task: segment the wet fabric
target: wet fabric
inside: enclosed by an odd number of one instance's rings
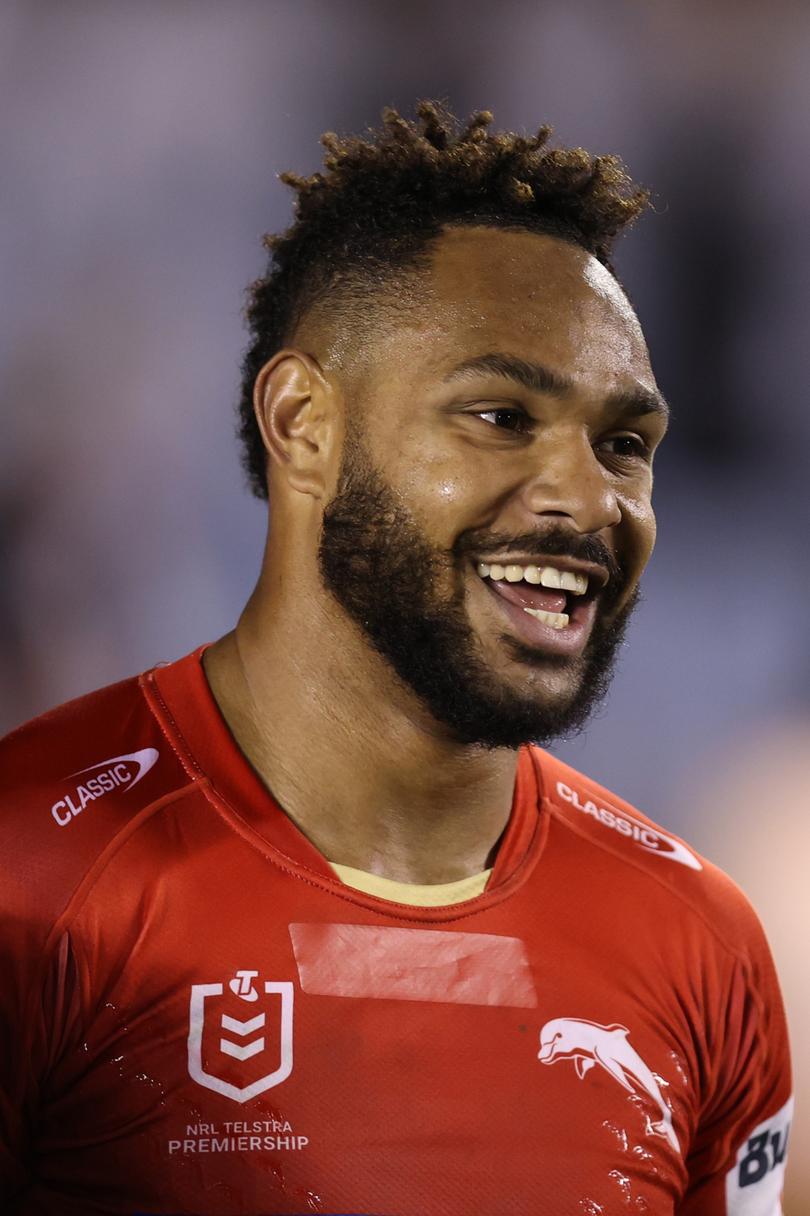
[[[767,943],[751,906],[726,876],[645,815],[538,748],[521,748],[510,820],[485,890],[461,903],[427,908],[386,899],[349,887],[292,823],[240,753],[213,701],[197,653],[83,698],[18,729],[0,745],[0,908],[0,1198],[11,1213],[197,1213],[201,1216],[318,1213],[366,1216],[581,1216],[629,1210],[661,1216],[775,1216],[791,1116],[789,1055],[782,1003]]]

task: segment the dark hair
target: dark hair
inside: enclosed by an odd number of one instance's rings
[[[383,110],[383,127],[364,138],[325,133],[320,140],[326,149],[324,170],[306,178],[287,172],[280,178],[297,192],[294,223],[282,234],[263,238],[270,255],[267,273],[250,286],[246,315],[252,340],[244,358],[239,424],[245,470],[255,495],[267,498],[266,455],[252,407],[253,388],[261,367],[289,341],[302,317],[327,298],[331,314],[342,320],[367,307],[370,296],[398,272],[417,266],[444,225],[483,224],[549,233],[584,247],[614,273],[610,258],[615,237],[645,209],[649,195],[630,181],[620,160],[614,155],[593,156],[581,148],[546,148],[552,128],[545,126],[529,138],[512,132],[490,133],[491,112],[476,111],[464,126],[438,102],[424,101],[417,106],[418,122],[409,122],[392,109]]]

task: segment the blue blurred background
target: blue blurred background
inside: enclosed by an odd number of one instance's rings
[[[256,577],[265,527],[264,508],[244,490],[234,433],[245,286],[264,266],[259,237],[291,222],[291,195],[276,174],[317,168],[321,131],[362,131],[389,103],[411,115],[417,97],[443,97],[459,114],[490,107],[498,126],[528,131],[550,121],[560,142],[621,154],[634,177],[654,189],[655,208],[625,240],[617,263],[645,326],[659,383],[674,407],[674,426],[656,467],[659,543],[611,697],[583,737],[559,745],[560,754],[683,835],[734,874],[761,910],[782,972],[797,1054],[800,1103],[786,1216],[800,1216],[810,1198],[810,1138],[801,1104],[810,1073],[801,1034],[810,1027],[810,988],[806,965],[810,910],[805,858],[810,854],[810,651],[807,641],[808,405],[807,283],[810,276],[810,6],[796,2],[626,3],[593,0],[409,3],[363,0],[5,1],[0,9],[0,154],[2,158],[0,344],[0,730],[51,705],[184,652],[231,627]]]

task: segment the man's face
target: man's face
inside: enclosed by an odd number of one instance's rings
[[[318,557],[322,582],[451,738],[461,743],[514,748],[529,740],[546,742],[581,725],[608,685],[610,669],[654,542],[651,457],[666,425],[638,321],[618,284],[592,256],[555,238],[497,228],[447,229],[436,245],[431,271],[422,277],[423,298],[370,346],[369,369],[348,408],[348,429],[337,492],[325,510]]]

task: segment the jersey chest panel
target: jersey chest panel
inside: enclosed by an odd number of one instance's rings
[[[108,1212],[229,1214],[355,1213],[370,1216],[487,1216],[506,1207],[514,1216],[577,1216],[625,1209],[667,1216],[684,1186],[686,1141],[693,1102],[683,1048],[670,1024],[671,1002],[628,980],[632,950],[612,982],[559,908],[556,928],[548,913],[529,916],[531,893],[474,916],[425,925],[382,914],[269,870],[265,860],[240,861],[240,881],[234,881],[225,857],[218,884],[188,876],[122,886],[110,875],[90,900],[71,932],[85,992],[82,1032],[55,1068],[40,1148],[54,1195],[76,1188]],[[104,911],[115,890],[114,927]]]

